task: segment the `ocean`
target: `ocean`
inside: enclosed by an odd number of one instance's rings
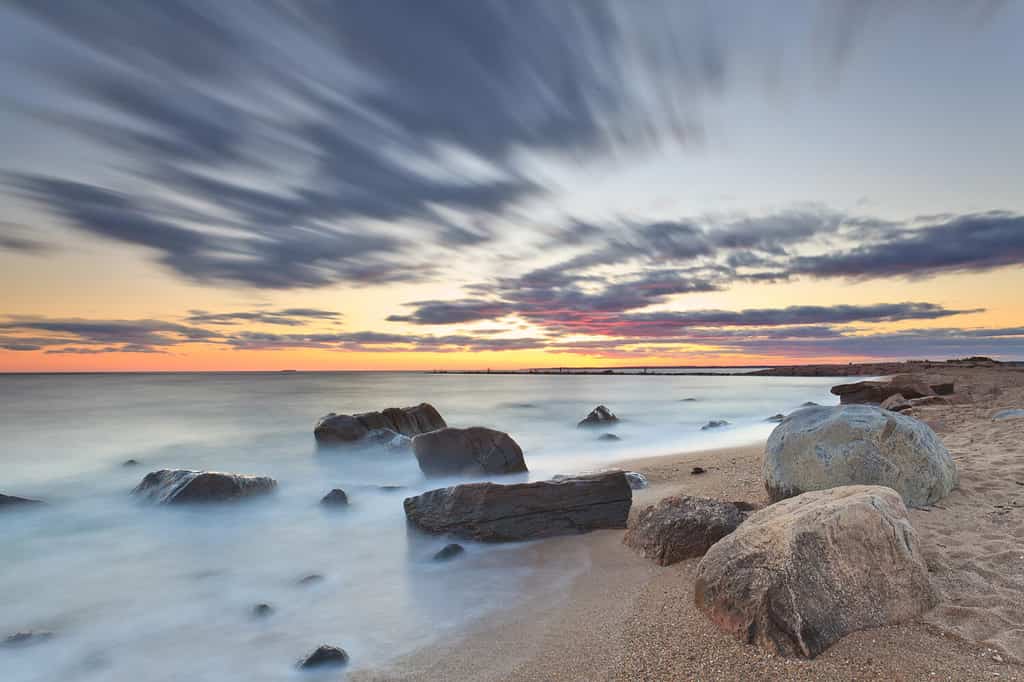
[[[263,373],[0,375],[0,492],[46,500],[47,506],[0,511],[0,639],[18,631],[51,631],[52,638],[24,646],[0,646],[0,678],[6,682],[273,681],[299,676],[294,662],[323,642],[343,647],[352,656],[348,670],[377,666],[459,632],[490,611],[520,601],[524,588],[557,590],[586,568],[586,552],[568,553],[558,565],[544,566],[545,580],[527,580],[537,568],[517,559],[524,546],[466,544],[466,554],[443,564],[430,559],[447,541],[407,529],[402,508],[403,497],[468,479],[424,479],[412,455],[375,446],[318,449],[311,434],[316,419],[327,412],[353,413],[430,401],[451,426],[483,425],[509,432],[522,447],[531,473],[512,481],[599,469],[628,458],[744,444],[767,437],[774,425],[764,419],[810,401],[834,405],[829,389],[837,379],[733,376],[549,375],[288,372]],[[280,484],[274,494],[237,503],[187,508],[145,505],[128,494],[147,472],[163,468],[204,469],[273,476]],[[575,424],[599,403],[609,406],[622,420],[610,428],[578,429]],[[347,491],[351,504],[344,510],[325,509],[318,500],[335,486]],[[271,616],[255,618],[252,607],[260,602],[272,605]],[[731,422],[726,428],[703,431],[699,428],[713,418]],[[598,441],[606,431],[619,435],[621,441]]]

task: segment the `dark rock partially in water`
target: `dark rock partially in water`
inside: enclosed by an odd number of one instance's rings
[[[625,473],[626,478],[629,485],[632,490],[638,490],[647,488],[649,484],[647,479],[642,473],[629,471]]]
[[[305,586],[318,583],[324,580],[324,576],[320,574],[309,574],[298,580],[297,584],[301,586]]]
[[[45,504],[40,500],[8,495],[0,494],[0,507],[16,507]]]
[[[781,423],[785,419],[785,415],[781,414],[782,413],[778,413],[769,417],[764,421],[775,423]]]
[[[231,473],[185,470],[160,470],[148,474],[131,493],[161,504],[170,504],[229,501],[251,496],[269,493],[276,488],[276,481],[268,477],[235,474]]]
[[[273,607],[266,603],[259,603],[254,606],[252,610],[252,614],[256,617],[266,617],[272,615],[273,611],[274,611]]]
[[[141,463],[136,459],[126,459],[122,464],[122,466],[126,467],[130,467],[139,465]]]
[[[602,528],[625,528],[633,494],[624,472],[615,471],[559,480],[503,485],[492,483],[472,483],[429,491],[404,500],[405,513],[410,522],[426,532],[492,542],[526,540],[559,535],[583,533]]]
[[[696,398],[692,397],[688,397],[680,400],[680,402],[696,402],[697,400]]]
[[[3,646],[8,647],[18,647],[41,643],[54,637],[54,633],[50,631],[20,631],[9,635],[2,642]]]
[[[725,420],[724,420],[711,420],[701,427],[701,430],[707,430],[725,427],[731,423]]]
[[[606,424],[618,421],[616,415],[607,407],[603,405],[598,405],[582,420],[578,424],[580,427]]]
[[[452,543],[447,545],[433,555],[433,561],[447,561],[465,552],[463,545]]]
[[[331,666],[343,666],[348,662],[349,656],[345,650],[334,646],[326,645],[320,645],[318,648],[306,656],[298,662],[299,669],[307,669]]]
[[[369,412],[353,415],[348,415],[331,413],[321,418],[314,429],[316,440],[321,443],[340,443],[358,441],[366,437],[371,431],[382,430],[390,431],[403,436],[411,437],[446,427],[446,423],[436,409],[427,402],[415,406],[400,408],[388,408],[379,412]]]
[[[613,433],[605,433],[600,436],[597,440],[604,441],[620,441],[621,439],[619,436]]]
[[[332,507],[341,507],[348,506],[349,502],[347,495],[342,489],[337,489],[333,489],[321,499],[321,504]]]
[[[800,408],[815,407],[820,406],[819,404],[813,401],[808,401],[801,404]]]
[[[459,474],[508,474],[528,471],[521,448],[507,433],[483,427],[474,427],[463,429],[449,427],[416,436],[413,440],[413,451],[421,470],[428,476],[439,476]]]

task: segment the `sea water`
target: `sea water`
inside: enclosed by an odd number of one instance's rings
[[[430,401],[451,426],[483,425],[509,432],[523,448],[532,480],[607,467],[623,459],[742,444],[765,438],[773,427],[766,417],[794,410],[806,401],[835,404],[828,390],[836,379],[735,376],[299,373],[0,375],[0,493],[45,499],[48,505],[0,511],[0,639],[18,631],[50,631],[50,639],[19,646],[0,646],[0,679],[6,682],[207,680],[259,682],[311,676],[295,671],[295,661],[322,642],[343,647],[352,656],[348,670],[378,666],[444,637],[451,637],[484,614],[519,602],[524,588],[557,590],[588,567],[586,551],[572,552],[542,569],[518,559],[526,545],[464,544],[468,552],[444,564],[430,559],[446,541],[407,529],[401,502],[405,496],[468,479],[424,479],[412,454],[375,446],[317,449],[311,430],[317,418],[327,412],[352,413]],[[143,503],[128,494],[147,472],[161,468],[204,469],[273,476],[279,484],[275,494],[231,504],[164,508]],[[596,404],[607,404],[621,419],[608,427],[580,429],[576,425]],[[351,505],[341,510],[322,507],[318,500],[335,486],[347,491]],[[257,603],[271,604],[271,616],[253,616]],[[700,430],[707,421],[730,421],[724,429]],[[620,441],[599,441],[603,433],[616,433]],[[545,580],[526,580],[541,569]]]

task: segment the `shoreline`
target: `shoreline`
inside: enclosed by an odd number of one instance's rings
[[[965,367],[955,374],[966,401],[953,405],[916,408],[914,415],[936,429],[960,468],[960,487],[933,508],[909,510],[911,521],[920,536],[931,576],[941,596],[939,605],[915,622],[852,633],[813,660],[783,659],[743,644],[718,631],[693,605],[693,580],[699,558],[662,568],[638,556],[622,544],[622,531],[610,530],[538,541],[524,545],[524,559],[537,569],[518,604],[489,614],[460,632],[378,668],[353,671],[352,680],[460,680],[809,679],[850,680],[877,679],[1024,680],[1024,477],[1024,455],[1013,423],[992,421],[993,410],[1024,404],[1024,371]],[[650,487],[635,492],[631,516],[663,497],[679,493],[766,504],[760,469],[764,440],[750,445],[624,460],[615,465],[645,474]],[[564,590],[544,589],[544,566],[569,556],[587,564]],[[691,476],[691,467],[700,465],[706,473]]]

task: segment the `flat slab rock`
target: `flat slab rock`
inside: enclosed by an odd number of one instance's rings
[[[771,500],[776,501],[810,491],[849,485],[883,485],[895,489],[910,507],[923,507],[933,504],[947,495],[959,483],[956,464],[939,438],[927,424],[910,416],[867,405],[842,405],[835,407],[818,407],[799,410],[774,429],[767,442],[763,462],[765,486]]]
[[[521,448],[511,436],[503,432],[483,427],[457,428],[448,427],[416,436],[412,441],[412,449],[422,472],[428,476],[440,476],[462,474],[506,474],[526,472],[527,468]]]
[[[428,533],[449,534],[467,539],[494,542],[527,540],[560,535],[577,534],[605,528],[625,528],[632,500],[632,491],[624,472],[616,471],[556,480],[504,485],[492,483],[474,483],[433,490],[404,500],[405,513],[409,522]]]
[[[718,627],[742,641],[784,656],[812,658],[852,631],[911,621],[938,603],[919,544],[900,496],[892,489],[879,486],[848,486],[807,493],[772,505],[751,515],[740,527],[712,546],[698,565],[695,587],[695,604]]]
[[[840,397],[841,404],[880,404],[893,395],[900,394],[906,399],[913,399],[933,395],[937,392],[923,379],[910,375],[897,375],[886,381],[862,381],[838,385],[831,388],[831,393]],[[951,388],[944,383],[935,384],[945,391]]]
[[[378,412],[369,412],[352,415],[330,413],[319,420],[314,429],[314,435],[317,441],[323,443],[338,443],[360,441],[373,431],[389,431],[395,434],[410,437],[438,429],[445,428],[447,424],[436,409],[427,402],[415,406],[399,408],[387,408]],[[393,437],[387,440],[392,442]]]
[[[622,541],[643,556],[653,560],[660,565],[667,566],[689,558],[703,556],[711,546],[736,529],[745,520],[752,509],[751,505],[683,495],[664,498],[655,505],[647,507],[634,517]]]
[[[250,496],[269,493],[275,489],[277,484],[274,478],[219,472],[184,470],[164,470],[148,473],[131,493],[159,504],[171,504],[230,501]]]

